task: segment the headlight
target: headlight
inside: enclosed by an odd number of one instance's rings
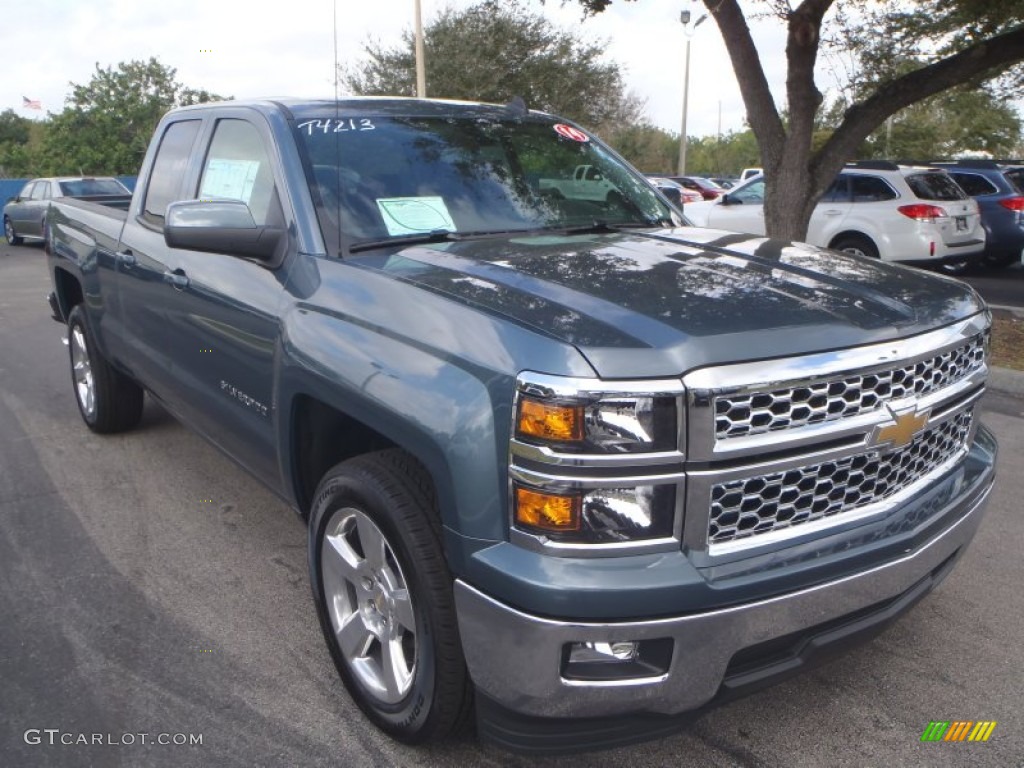
[[[666,484],[591,489],[557,493],[516,483],[514,490],[515,520],[518,527],[527,531],[542,534],[554,540],[588,543],[601,543],[638,541],[671,537],[673,533],[675,486]]]
[[[558,450],[592,453],[622,453],[671,451],[676,447],[676,400],[671,397],[639,396],[603,396],[582,402],[551,402],[523,395],[519,400],[516,422],[516,438],[528,442],[557,445]]]
[[[678,536],[683,460],[683,391],[681,381],[613,382],[522,373],[517,383],[510,449],[510,486],[511,523],[521,543],[580,554],[579,545],[595,545],[587,551],[622,551],[634,543],[648,548],[663,546]]]

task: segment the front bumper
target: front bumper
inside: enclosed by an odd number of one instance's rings
[[[455,586],[460,632],[470,674],[484,702],[494,710],[519,718],[555,718],[565,722],[634,714],[672,716],[700,708],[724,694],[752,688],[802,667],[809,656],[831,644],[849,644],[850,638],[871,633],[908,609],[944,577],[976,533],[994,478],[990,467],[985,477],[940,514],[952,523],[915,549],[906,549],[903,555],[865,571],[767,599],[676,617],[620,622],[563,621],[531,615],[499,602],[459,579]],[[666,672],[637,680],[583,681],[563,677],[565,649],[571,643],[657,640],[670,638],[674,646]],[[779,644],[789,642],[798,652],[781,652]],[[752,662],[760,648],[766,649],[763,663]],[[516,747],[515,738],[497,738],[508,746]]]

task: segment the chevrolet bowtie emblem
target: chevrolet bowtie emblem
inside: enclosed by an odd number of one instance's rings
[[[886,405],[894,422],[877,426],[871,438],[871,444],[877,447],[885,446],[891,450],[900,448],[910,443],[917,435],[923,431],[928,422],[930,414],[930,409],[919,413],[914,410],[895,409],[892,405]]]

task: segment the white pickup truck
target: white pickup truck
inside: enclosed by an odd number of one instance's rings
[[[545,178],[539,179],[539,187],[542,191],[547,190],[554,190],[562,196],[568,199],[598,201],[604,201],[610,192],[617,191],[617,187],[609,181],[605,179],[599,169],[589,164],[581,164],[576,167],[571,178],[559,179]]]

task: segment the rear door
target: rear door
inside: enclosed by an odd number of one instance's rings
[[[168,250],[162,233],[168,204],[184,197],[190,180],[194,189],[195,170],[189,165],[204,122],[199,117],[166,123],[147,178],[138,182],[146,185],[129,212],[113,264],[113,300],[111,330],[105,335],[116,344],[116,357],[159,398],[178,411],[184,401],[170,365],[173,347],[182,341],[171,331],[173,315],[181,311],[179,297],[173,287],[173,272],[178,265],[168,258]]]
[[[50,190],[51,181],[37,181],[33,188],[30,199],[26,206],[26,216],[22,225],[22,233],[34,237],[42,237],[43,224],[50,201],[53,196]]]

